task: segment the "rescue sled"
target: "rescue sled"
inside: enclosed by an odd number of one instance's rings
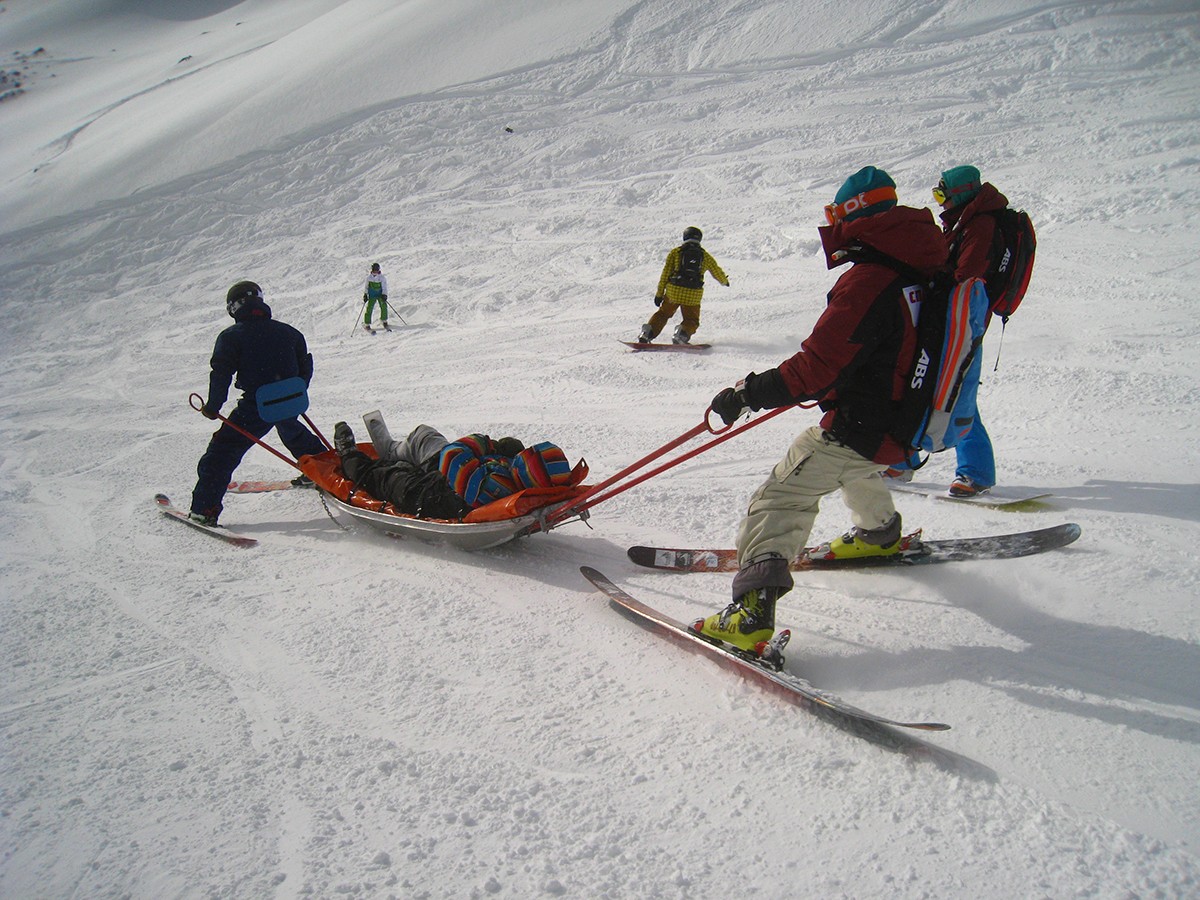
[[[338,454],[332,450],[318,455],[301,457],[297,464],[301,471],[312,480],[333,508],[368,526],[394,537],[409,537],[448,544],[466,550],[479,550],[497,546],[526,535],[549,530],[563,521],[551,521],[557,509],[591,489],[582,485],[525,489],[475,509],[461,520],[428,519],[397,511],[392,504],[382,501],[359,489],[343,475]],[[359,443],[358,448],[373,459],[378,457],[371,443]],[[586,463],[581,462],[576,467],[580,480],[587,475]],[[583,514],[571,518],[587,518]]]

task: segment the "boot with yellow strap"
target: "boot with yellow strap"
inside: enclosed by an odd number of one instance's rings
[[[698,621],[692,626],[696,632],[707,637],[721,641],[749,653],[762,653],[760,648],[770,642],[774,634],[775,608],[778,598],[784,591],[779,588],[768,587],[749,590],[720,612]]]
[[[898,554],[902,550],[901,537],[901,516],[897,511],[884,525],[874,529],[864,529],[856,526],[840,537],[810,550],[807,555],[812,558],[829,560],[838,559],[854,559],[868,557],[886,556]]]

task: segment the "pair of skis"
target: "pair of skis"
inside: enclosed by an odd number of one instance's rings
[[[946,730],[951,726],[938,722],[896,720],[862,710],[810,684],[807,680],[784,670],[781,652],[790,633],[778,633],[761,657],[707,637],[699,632],[699,622],[687,625],[637,600],[594,568],[583,566],[580,573],[608,598],[611,606],[637,624],[709,658],[802,707],[866,723],[928,731]],[[918,532],[902,538],[902,552],[893,556],[842,560],[824,558],[812,547],[791,564],[793,569],[856,569],[885,566],[901,566],[969,560],[1018,558],[1066,546],[1077,540],[1082,532],[1078,524],[1070,523],[1039,530],[987,537],[922,542]],[[728,549],[677,549],[634,546],[627,551],[632,562],[646,567],[672,572],[736,572],[736,552]]]

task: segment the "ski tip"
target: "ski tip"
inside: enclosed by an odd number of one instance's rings
[[[610,579],[598,570],[590,566],[584,565],[579,570],[583,577],[594,585],[598,587],[602,584],[606,584],[611,585],[612,583]]]
[[[627,555],[630,560],[637,565],[648,566],[653,565],[654,559],[654,553],[653,548],[642,546],[632,546],[626,549]]]

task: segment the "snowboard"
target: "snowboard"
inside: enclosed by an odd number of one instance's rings
[[[159,492],[154,499],[159,509],[164,515],[182,522],[198,530],[223,541],[241,547],[251,547],[259,544],[256,539],[238,534],[227,529],[222,526],[206,526],[189,518],[185,512],[173,506],[168,496]]]
[[[1053,495],[1048,492],[1042,493],[1001,488],[993,488],[984,493],[969,497],[955,497],[950,495],[946,486],[930,483],[908,482],[899,482],[892,479],[885,479],[890,489],[894,491],[932,497],[936,499],[1013,511],[1025,511],[1044,507],[1046,499]]]
[[[693,352],[711,349],[712,344],[684,344],[662,343],[645,343],[633,341],[619,341],[635,351],[680,352]]]
[[[1081,533],[1080,525],[1069,523],[1038,530],[983,537],[922,541],[919,531],[903,536],[899,555],[850,559],[827,559],[811,555],[817,548],[807,548],[791,565],[791,570],[824,569],[854,569],[919,565],[957,561],[1019,558],[1067,546],[1077,540]],[[626,551],[631,561],[640,566],[679,572],[736,572],[738,568],[735,549],[680,549],[634,546]]]
[[[639,601],[617,586],[599,571],[584,565],[580,570],[582,575],[606,596],[614,609],[638,625],[669,639],[730,669],[803,708],[831,712],[843,717],[876,724],[928,731],[947,731],[950,726],[940,722],[899,721],[862,710],[831,694],[812,685],[807,680],[781,669],[776,669],[749,654],[703,636],[690,627]]]

